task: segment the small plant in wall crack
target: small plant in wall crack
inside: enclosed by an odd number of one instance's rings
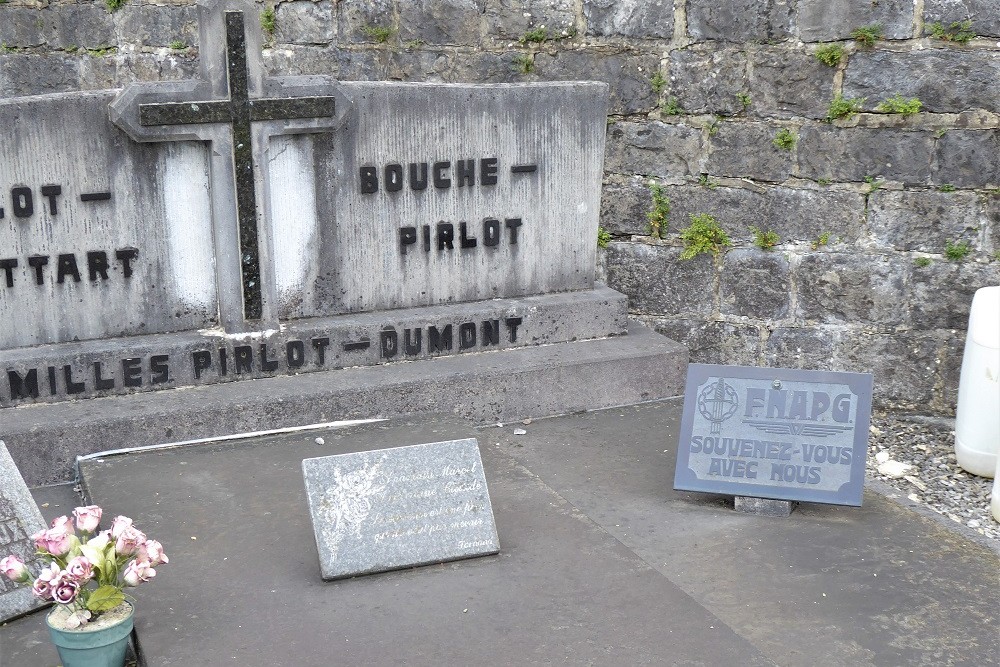
[[[945,257],[950,260],[957,261],[963,260],[965,258],[971,253],[971,247],[969,243],[964,241],[947,241],[945,247]]]
[[[851,36],[860,46],[868,48],[874,46],[875,42],[884,39],[884,32],[880,23],[874,23],[869,25],[857,28],[852,31]]]
[[[844,54],[844,48],[839,44],[829,44],[821,47],[816,51],[815,56],[822,63],[830,67],[835,67],[839,65],[843,58]]]
[[[811,250],[817,250],[821,247],[829,245],[830,235],[828,232],[822,232],[817,239],[812,241],[811,246]]]
[[[523,45],[531,43],[544,43],[549,37],[547,28],[540,26],[527,32],[519,39],[519,43]]]
[[[597,244],[598,248],[606,248],[611,239],[611,234],[606,229],[602,227],[598,227],[597,240]]]
[[[269,39],[273,36],[276,30],[276,14],[273,7],[268,7],[261,12],[260,19],[261,29]]]
[[[710,253],[717,255],[732,245],[730,238],[711,214],[692,214],[690,218],[691,224],[680,231],[680,237],[684,244],[684,249],[680,256],[681,260],[691,259],[702,253]]]
[[[918,257],[914,259],[913,263],[916,267],[921,268],[925,268],[929,266],[932,262],[931,258],[925,257]]]
[[[368,25],[361,28],[363,33],[377,43],[382,44],[386,43],[395,33],[395,29],[386,26]]]
[[[658,97],[665,89],[667,81],[661,72],[657,70],[650,79],[650,84],[652,89]]]
[[[949,41],[962,44],[966,44],[976,37],[976,33],[972,30],[972,20],[951,23],[948,27],[939,22],[932,23],[927,26],[927,30],[931,37],[945,41]]]
[[[846,98],[841,94],[837,94],[831,102],[829,107],[827,120],[849,119],[858,114],[862,109],[865,98]]]
[[[956,188],[953,184],[942,184],[938,189],[940,192],[947,193],[955,192]]]
[[[877,176],[870,176],[872,175],[864,177],[864,181],[869,187],[868,192],[869,194],[878,190],[884,185],[884,181],[880,180]]]
[[[532,74],[535,70],[534,60],[532,54],[519,54],[513,59],[512,63],[516,71],[523,75]]]
[[[684,112],[676,97],[668,97],[661,107],[661,111],[664,115],[673,116],[679,115]]]
[[[769,250],[773,248],[780,242],[780,238],[778,234],[772,230],[763,230],[755,226],[750,226],[749,228],[753,235],[753,245],[763,250]]]
[[[922,105],[921,101],[917,97],[906,99],[899,93],[885,100],[876,106],[875,110],[882,113],[895,114],[899,114],[905,116],[913,115],[920,112]]]
[[[650,235],[658,238],[662,238],[667,229],[668,218],[670,211],[670,200],[665,194],[662,185],[651,181],[649,185],[652,198],[652,208],[647,214]]]
[[[750,95],[746,93],[741,92],[736,95],[737,101],[741,104],[743,112],[749,109],[752,104],[752,99]]]
[[[109,13],[114,13],[124,5],[125,0],[105,0],[105,4],[107,9]]]
[[[772,142],[775,147],[781,150],[785,150],[789,151],[793,149],[797,142],[798,136],[787,128],[782,128],[775,136]]]

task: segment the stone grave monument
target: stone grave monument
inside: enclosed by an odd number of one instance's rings
[[[326,77],[267,77],[262,70],[259,20],[255,6],[231,0],[207,0],[199,5],[201,77],[190,81],[136,84],[124,89],[0,100],[0,121],[8,137],[0,146],[0,317],[13,325],[0,328],[0,431],[30,485],[70,479],[77,454],[349,418],[437,412],[456,413],[483,422],[630,403],[680,394],[686,353],[681,347],[626,321],[626,299],[593,279],[607,109],[607,85],[583,82],[512,85],[458,85],[336,81]]]

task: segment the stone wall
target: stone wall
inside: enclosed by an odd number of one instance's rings
[[[628,294],[632,315],[691,347],[693,361],[874,371],[878,407],[929,414],[953,414],[969,303],[976,288],[1000,282],[1000,8],[991,0],[349,0],[291,1],[258,5],[274,19],[265,59],[272,74],[325,74],[347,79],[509,82],[600,78],[612,89],[602,226],[612,236],[598,266],[612,287]],[[101,3],[36,0],[0,0],[0,97],[118,87],[133,81],[194,77],[198,58],[196,7],[184,0],[150,3],[127,0],[113,12]],[[680,230],[699,214],[712,214],[733,241],[728,251],[682,260]],[[650,183],[660,184],[672,208],[660,238],[649,234]],[[921,112],[909,116],[877,112],[880,102],[896,94],[921,100]],[[835,95],[864,99],[860,114],[831,122],[826,118]],[[883,37],[867,48],[851,38],[853,30],[878,23]],[[753,228],[777,233],[779,243],[769,251],[755,248]],[[817,59],[818,49],[841,44],[842,59],[831,67]],[[975,37],[966,42],[957,23],[968,20]],[[790,137],[781,148],[773,141],[781,129]],[[929,36],[936,22],[942,26],[944,39]]]

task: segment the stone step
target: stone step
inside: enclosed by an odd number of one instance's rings
[[[72,479],[76,457],[97,452],[352,419],[450,412],[479,424],[561,414],[676,396],[682,394],[688,355],[685,347],[631,322],[626,335],[598,339],[318,372],[79,401],[4,408],[1,435],[30,487]]]

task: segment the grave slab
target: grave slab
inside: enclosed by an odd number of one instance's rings
[[[226,663],[320,665],[342,663],[437,665],[565,663],[576,664],[757,664],[804,665],[994,664],[1000,644],[995,625],[1000,554],[871,491],[861,509],[804,504],[784,520],[734,513],[727,498],[671,490],[682,401],[675,400],[478,429],[444,418],[383,422],[322,433],[324,446],[305,433],[281,436],[268,445],[236,442],[104,459],[85,464],[86,485],[94,500],[135,517],[154,517],[172,561],[140,597],[139,639],[149,666]],[[390,442],[428,442],[475,436],[480,439],[503,551],[496,556],[324,583],[317,572],[299,460],[318,454],[378,449]],[[47,665],[46,644],[37,642],[37,614],[0,627],[0,662],[32,667]],[[291,555],[285,544],[309,545]],[[238,591],[226,582],[239,577]]]
[[[472,437],[477,432],[452,420],[437,419],[380,424],[139,455],[88,462],[84,467],[87,492],[116,511],[124,511],[162,538],[171,562],[146,589],[137,589],[139,645],[148,666],[234,663],[252,665],[404,664],[415,665],[514,664],[660,664],[664,663],[768,665],[772,663],[690,599],[511,458],[490,445],[483,447],[483,460],[503,549],[499,555],[324,583],[317,569],[306,496],[298,464],[303,458],[352,451],[372,451],[390,445]],[[160,480],[154,493],[136,491],[154,479]],[[703,631],[712,633],[712,642],[704,641]]]

